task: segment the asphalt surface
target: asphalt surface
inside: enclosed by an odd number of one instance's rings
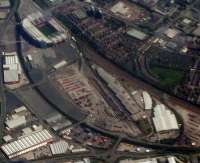
[[[86,44],[83,44],[83,42],[81,42],[82,47],[81,50],[83,54],[86,54],[86,57],[89,57],[89,60],[102,66],[105,67],[111,71],[110,73],[114,73],[118,72],[118,74],[122,76],[126,80],[130,80],[139,88],[141,88],[152,91],[153,93],[157,93],[155,97],[159,99],[162,98],[162,92],[156,90],[150,86],[145,83],[144,83],[139,80],[132,77],[125,72],[123,72],[107,61],[100,56],[96,54],[92,54],[92,51],[91,51],[86,48],[87,46]],[[137,145],[149,148],[151,148],[159,150],[170,151],[184,153],[194,153],[200,151],[200,148],[198,147],[193,147],[195,148],[190,147],[174,146],[161,144],[157,143],[153,143],[137,139],[133,139],[125,136],[123,139],[123,141],[127,142],[134,145]],[[93,126],[90,124],[85,124],[85,126],[89,126],[99,132],[101,132],[101,133],[114,138],[116,139],[121,136],[105,130],[95,127],[97,126]],[[86,47],[82,46],[84,45],[86,46]]]
[[[17,91],[13,92],[16,96],[17,97],[21,100],[22,100],[24,104],[28,106],[28,107],[33,109],[31,110],[39,116],[37,117],[42,117],[40,118],[44,119],[49,115],[55,112],[56,112],[54,108],[45,101],[42,98],[34,89],[30,88],[26,89],[18,89]]]
[[[157,149],[164,152],[164,153],[171,152],[184,154],[193,153],[199,151],[200,151],[200,148],[196,148],[182,147],[178,147],[167,145],[165,145],[157,143],[152,143],[140,140],[133,139],[129,137],[126,136],[122,138],[122,140],[131,144],[142,146],[149,148]],[[58,110],[62,110],[65,108],[61,109],[60,106],[60,105],[55,104],[55,101],[58,100],[59,100],[60,96],[58,95],[56,100],[55,99],[51,97],[50,100],[46,100],[46,98],[49,98],[49,94],[51,94],[53,93],[48,91],[51,91],[45,85],[40,91],[40,92],[42,95],[42,100],[44,100],[48,102],[51,106]],[[107,135],[111,137],[118,139],[121,135],[115,134],[111,132],[107,131],[104,130],[90,124],[85,124],[85,127],[88,127],[105,135]],[[68,156],[66,155],[62,157],[72,157],[72,155]],[[67,117],[69,113],[65,112],[65,113]],[[51,159],[56,159],[56,157],[55,157]],[[34,81],[31,82],[34,83]],[[78,156],[79,155],[75,156],[78,157]],[[92,155],[91,157],[93,157]]]
[[[38,163],[43,162],[50,162],[63,161],[68,159],[68,160],[72,159],[79,160],[77,159],[87,158],[94,159],[99,159],[104,161],[107,163],[113,163],[117,162],[121,158],[131,158],[136,160],[139,159],[149,158],[153,157],[168,156],[173,154],[169,152],[162,153],[164,152],[159,152],[141,153],[137,153],[135,154],[131,152],[121,152],[115,151],[115,153],[114,154],[109,151],[101,152],[103,151],[99,151],[95,153],[89,152],[84,152],[63,154],[51,157],[40,159],[32,161],[34,163],[34,162]],[[176,155],[175,153],[174,155]]]
[[[0,69],[0,90],[1,102],[0,125],[0,143],[2,143],[3,131],[4,126],[4,122],[6,115],[7,110],[6,107],[6,98],[4,90],[6,89],[4,89],[3,74],[3,69],[2,65],[3,61],[3,57],[1,53],[0,57],[0,64],[1,62]],[[20,3],[20,0],[13,0],[11,1],[12,3],[12,8],[11,8],[9,13],[7,17],[4,21],[2,25],[1,23],[1,27],[3,27],[4,28],[0,28],[0,37],[1,35],[0,45],[2,45],[3,37],[2,37],[5,33],[6,29],[8,26],[11,19],[14,15],[18,8]],[[5,49],[0,49],[1,52]]]
[[[0,58],[0,103],[1,101],[0,106],[0,144],[1,144],[3,140],[2,137],[3,137],[4,121],[6,117],[7,109],[7,102],[6,97],[4,84],[3,77],[3,58],[2,53],[4,50],[1,46],[0,53],[1,51]],[[1,39],[0,40],[0,45],[2,45],[3,39],[4,38],[3,35],[5,35],[6,28],[7,28],[11,19],[14,15],[18,8],[20,4],[20,0],[13,0],[9,1],[12,2],[12,6],[9,13],[7,17],[1,25],[0,32]],[[0,156],[1,160],[6,160],[3,162],[8,162],[6,157],[5,156],[2,152],[0,152]]]

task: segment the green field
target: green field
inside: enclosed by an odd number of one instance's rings
[[[56,32],[56,29],[49,24],[46,24],[38,29],[46,36],[48,36]]]
[[[181,71],[177,70],[168,69],[166,68],[156,67],[152,67],[151,69],[151,73],[159,80],[161,85],[167,87],[173,87],[180,83],[184,78],[185,73]]]

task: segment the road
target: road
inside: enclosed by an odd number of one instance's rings
[[[95,63],[103,67],[109,72],[114,74],[118,73],[118,75],[128,81],[131,81],[132,85],[133,85],[141,89],[142,88],[151,92],[151,94],[160,100],[163,101],[163,92],[160,91],[145,83],[125,72],[121,70],[117,67],[99,55],[98,55],[94,52],[92,48],[88,48],[88,45],[85,43],[79,41],[79,44],[82,45],[80,50],[84,54],[86,58]],[[157,143],[152,143],[139,140],[133,139],[129,137],[124,137],[124,139],[123,140],[130,143],[130,144],[143,146],[149,148],[159,149],[163,149],[169,151],[179,151],[180,153],[185,152],[193,152],[200,151],[200,148],[180,147],[176,147],[168,145],[164,145]],[[121,135],[112,134],[114,133],[103,130],[91,125],[92,124],[84,124],[101,133],[114,138],[116,139]],[[181,100],[176,99],[178,98],[172,97],[170,95],[170,99],[168,99],[172,102],[181,103]],[[190,105],[191,112],[192,111],[198,111],[198,108],[193,107],[193,110]],[[186,103],[182,101],[183,103],[184,104],[188,104]]]
[[[99,151],[95,153],[89,152],[75,153],[71,153],[63,154],[51,157],[35,160],[31,161],[34,163],[46,162],[59,161],[64,161],[72,159],[77,159],[75,160],[86,158],[93,158],[102,160],[108,163],[113,163],[117,162],[120,158],[131,158],[137,160],[137,159],[141,159],[153,157],[167,156],[172,155],[171,152],[156,152],[142,153],[124,152],[115,151],[115,153],[114,154],[106,151],[105,152]],[[177,155],[178,157],[178,154],[173,153],[174,154],[173,155]]]
[[[0,68],[0,90],[1,106],[1,111],[0,115],[1,113],[0,120],[0,143],[2,143],[3,131],[4,126],[4,122],[6,115],[6,99],[4,89],[5,91],[4,87],[3,76],[3,69],[2,65],[3,61],[3,57],[2,54],[3,48],[1,48],[0,51],[1,51],[0,60],[1,65]],[[2,38],[3,40],[3,35],[5,35],[6,28],[7,28],[11,19],[14,15],[18,9],[18,8],[20,4],[20,0],[12,0],[12,6],[9,13],[7,17],[4,21],[2,25],[1,23],[1,27],[3,27],[4,28],[0,28],[0,35],[1,37],[0,44],[1,46],[3,41]]]
[[[133,139],[129,137],[125,136],[122,139],[122,140],[131,144],[142,146],[149,148],[158,149],[165,152],[165,153],[169,152],[180,153],[187,153],[200,151],[200,148],[196,148],[180,147],[175,147],[173,146],[160,144],[156,143],[152,143],[140,140]],[[88,127],[105,135],[107,135],[114,138],[118,139],[121,135],[115,134],[111,132],[107,131],[104,130],[90,124],[85,124],[85,127]],[[67,157],[69,158],[71,156],[72,158],[72,155],[69,156],[65,155],[67,156],[62,156],[64,157],[62,158]],[[51,159],[57,159],[55,158],[57,157],[53,158]],[[145,88],[148,86],[143,87]],[[21,42],[17,43],[20,44],[20,43]],[[99,59],[98,63],[100,61]],[[116,72],[118,72],[117,70]],[[141,82],[140,80],[139,82]],[[76,157],[78,157],[77,155]],[[93,157],[92,155],[91,157]]]
[[[4,121],[6,117],[6,111],[7,113],[6,104],[6,98],[4,86],[3,75],[3,58],[2,53],[4,50],[1,46],[0,53],[1,51],[0,58],[0,90],[0,144],[2,143],[3,139],[2,139],[3,137]],[[0,45],[2,45],[3,41],[3,35],[5,35],[6,28],[7,28],[11,19],[14,15],[18,8],[20,3],[20,0],[13,0],[12,7],[7,17],[1,25],[0,32],[1,39],[0,40]],[[4,160],[5,163],[7,162],[5,156],[1,151],[0,154],[0,158]]]

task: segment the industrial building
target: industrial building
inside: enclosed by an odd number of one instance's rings
[[[154,107],[154,114],[153,121],[155,128],[157,132],[173,130],[178,130],[179,128],[177,120],[174,113],[173,113],[164,106],[166,105],[160,104],[159,104]]]
[[[153,159],[150,159],[146,160],[148,159],[144,160],[140,160],[136,161],[137,160],[128,159],[120,161],[120,163],[157,163],[157,162],[156,158],[151,158]]]
[[[16,53],[16,52],[7,53],[3,52],[4,60],[3,66],[4,76],[4,83],[7,84],[14,84],[20,82],[20,77],[22,73],[21,65],[20,65],[17,54]]]
[[[69,149],[70,148],[69,144],[65,141],[62,140],[51,144],[50,145],[51,151],[53,155],[66,153]]]
[[[0,12],[0,20],[5,19],[7,16],[9,12],[9,9],[1,9]]]
[[[3,139],[6,143],[12,140],[13,138],[9,135],[5,135],[3,138]]]
[[[176,157],[172,156],[167,156],[169,157],[165,157],[151,158],[147,159],[135,160],[129,159],[121,160],[120,163],[156,163],[160,162],[171,163],[176,163],[176,160],[178,160]]]
[[[16,157],[25,153],[29,152],[38,148],[44,146],[49,143],[53,141],[53,136],[45,129],[37,132],[35,132],[27,136],[21,137],[16,140],[9,143],[5,144],[1,146],[2,151],[7,155],[9,159],[12,158]]]
[[[28,110],[27,109],[25,106],[22,106],[17,108],[13,111],[16,113],[24,112]]]
[[[140,40],[144,40],[148,38],[148,35],[141,31],[134,28],[132,28],[128,30],[127,33],[128,36],[133,37],[136,39]]]
[[[65,60],[63,60],[53,66],[54,69],[58,69],[65,66],[67,63],[67,61]]]
[[[16,114],[13,114],[8,120],[7,118],[5,123],[6,125],[9,129],[13,129],[18,127],[24,124],[26,124],[26,120],[25,116],[20,116]]]
[[[42,44],[47,45],[51,45],[59,43],[64,41],[67,37],[67,30],[60,25],[54,18],[50,17],[45,17],[41,12],[37,12],[27,16],[22,22],[22,25],[24,30],[33,40],[39,42],[42,46]]]
[[[9,8],[10,6],[10,1],[8,0],[0,0],[0,8]]]
[[[24,106],[20,106],[22,107],[19,107],[15,109],[13,114],[12,115],[7,117],[5,123],[8,129],[13,129],[23,125],[26,124],[27,120],[26,122],[26,116],[27,108]]]
[[[130,2],[126,0],[121,0],[123,1],[117,1],[110,9],[110,11],[117,15],[118,16],[119,16],[125,19],[136,23],[137,22],[138,22],[146,18],[147,18],[148,14],[148,12],[143,8],[133,3],[130,3]]]
[[[58,131],[71,125],[72,123],[72,122],[65,118],[62,114],[58,113],[54,113],[54,114],[45,119],[45,120],[50,127],[51,125],[51,127],[54,131]]]
[[[114,92],[116,96],[121,102],[125,107],[127,110],[131,115],[131,116],[134,120],[138,120],[139,119],[145,115],[144,111],[139,107],[137,105],[136,101],[134,99],[123,86],[116,78],[107,72],[102,68],[99,67],[95,70],[97,70],[97,72],[103,80],[107,83],[109,88]]]
[[[175,38],[180,32],[180,31],[176,29],[168,28],[165,32],[164,31],[165,35],[171,39]]]
[[[152,105],[153,105],[152,99],[148,92],[144,91],[143,91],[142,95],[143,95],[144,104],[145,110],[151,110],[152,109]]]

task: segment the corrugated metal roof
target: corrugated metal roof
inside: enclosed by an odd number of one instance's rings
[[[131,28],[131,29],[127,31],[127,33],[128,35],[136,38],[136,39],[143,40],[147,38],[149,36],[143,32],[138,30],[134,28]]]
[[[176,119],[175,115],[162,104],[158,105],[157,104],[155,108],[154,109],[154,116],[153,121],[157,132],[169,130],[179,129],[177,120]]]
[[[169,157],[168,158],[168,162],[171,163],[176,163],[175,157],[171,156]]]
[[[17,140],[7,144],[4,144],[1,148],[9,158],[13,158],[11,157],[19,155],[19,153],[20,151],[22,155],[23,151],[25,154],[25,150],[30,149],[34,146],[38,145],[53,138],[51,134],[45,129],[37,132],[32,133],[32,134],[27,136],[21,137]]]
[[[143,94],[142,92],[145,106],[145,110],[149,110],[152,109],[152,99],[148,92],[144,91],[143,90]]]
[[[7,121],[5,122],[8,127],[12,129],[13,128],[15,128],[21,125],[26,123],[26,121],[25,116],[20,116],[13,118],[9,120],[5,120]]]
[[[53,155],[54,153],[54,155],[57,154],[61,154],[66,152],[69,148],[69,144],[66,142],[62,140],[61,141],[51,144],[50,143],[50,147]]]
[[[23,106],[16,108],[14,111],[17,113],[24,111],[27,111],[27,108],[24,106]]]
[[[5,83],[14,82],[18,82],[19,80],[18,71],[16,70],[4,70],[4,81]]]

